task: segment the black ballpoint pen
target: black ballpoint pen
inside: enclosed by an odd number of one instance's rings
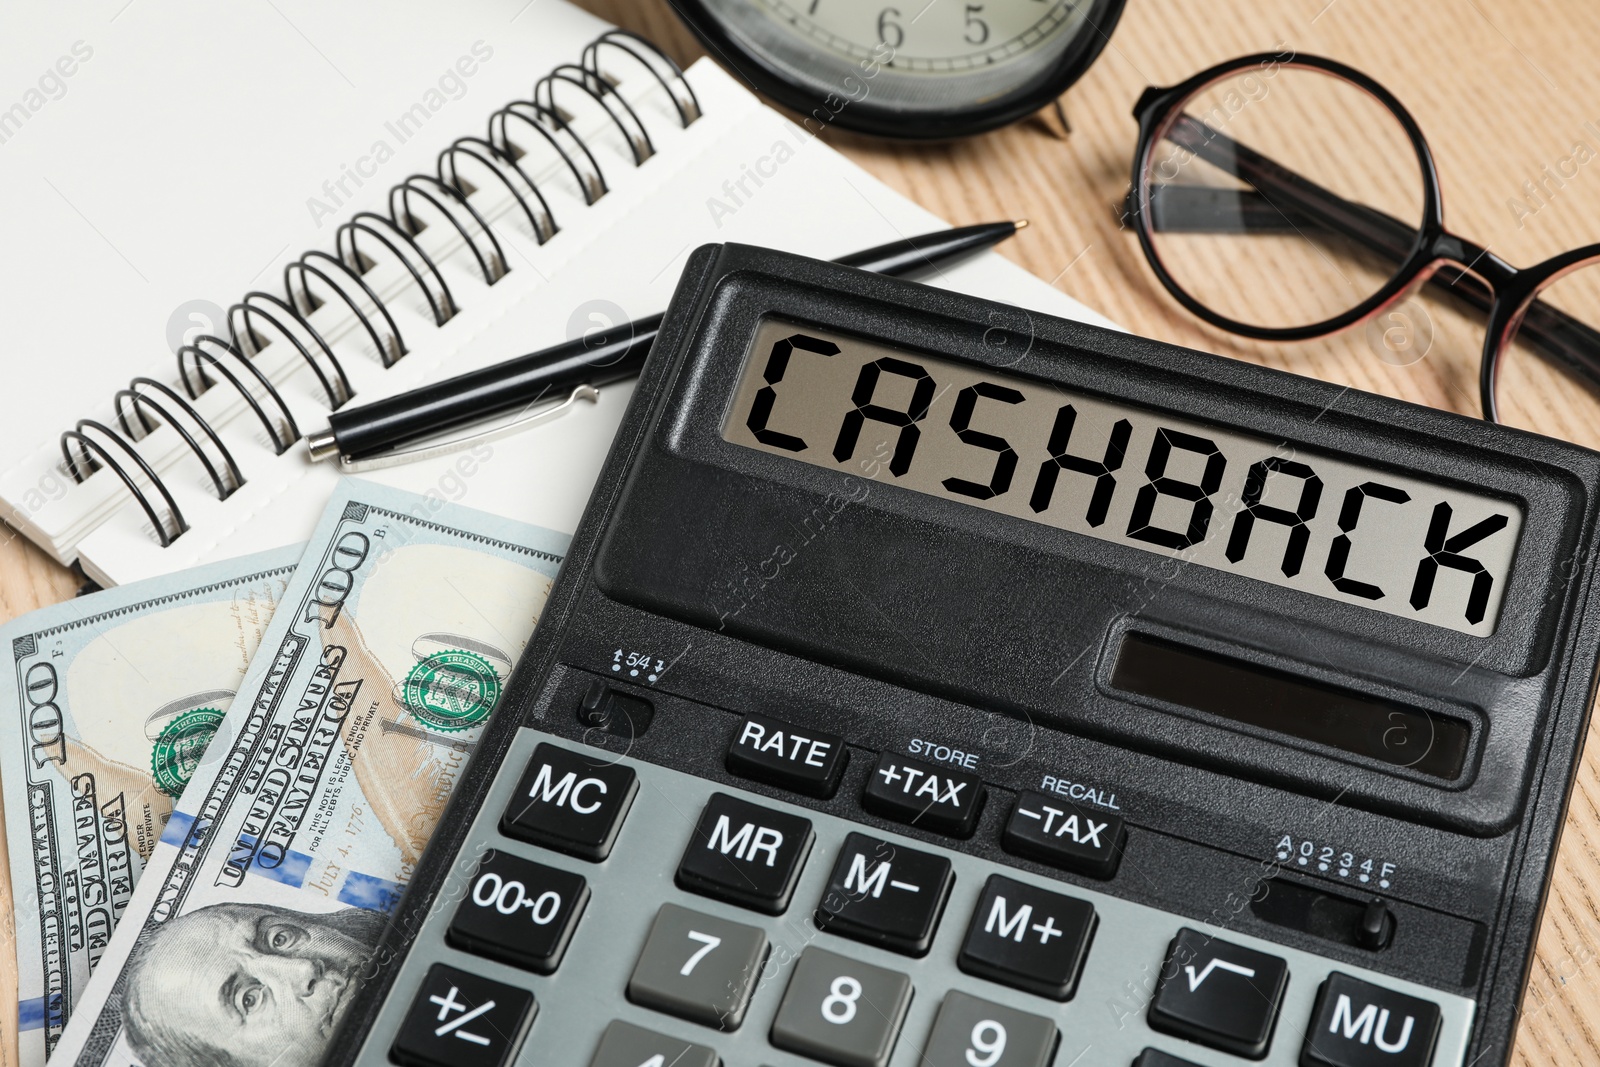
[[[339,457],[345,467],[391,465],[453,450],[464,442],[460,439],[427,449],[399,453],[399,446],[471,423],[484,421],[517,408],[531,408],[544,400],[564,397],[568,405],[581,398],[595,399],[598,387],[638,376],[664,318],[658,313],[523,356],[330,415],[328,429],[307,435],[307,451],[313,462]],[[992,247],[1026,225],[1026,220],[954,228],[904,239],[843,257],[835,263],[900,277],[935,267],[967,253]],[[495,430],[495,435],[525,423],[528,419]],[[554,407],[531,418],[541,418],[556,413]]]

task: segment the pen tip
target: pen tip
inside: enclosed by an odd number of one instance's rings
[[[1013,224],[1016,230],[1021,230],[1027,228],[1029,224],[1028,219],[1017,219]]]

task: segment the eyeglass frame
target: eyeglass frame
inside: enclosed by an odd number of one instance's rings
[[[1372,317],[1423,285],[1433,283],[1441,268],[1454,267],[1459,274],[1445,284],[1456,297],[1487,311],[1488,317],[1479,373],[1480,403],[1485,420],[1500,422],[1495,390],[1501,357],[1539,291],[1565,274],[1600,259],[1600,243],[1587,245],[1549,258],[1528,268],[1519,268],[1445,227],[1440,177],[1428,143],[1415,119],[1396,97],[1375,80],[1348,65],[1318,56],[1257,53],[1218,64],[1168,88],[1148,87],[1132,109],[1139,128],[1128,209],[1145,258],[1168,293],[1201,320],[1238,335],[1266,341],[1300,341],[1331,335]],[[1392,114],[1406,134],[1416,155],[1422,180],[1422,218],[1400,265],[1385,284],[1353,308],[1318,323],[1291,327],[1267,327],[1236,321],[1213,310],[1185,290],[1165,267],[1156,248],[1149,182],[1150,157],[1177,119],[1184,117],[1182,106],[1206,88],[1250,68],[1308,69],[1337,77],[1367,93]],[[1380,219],[1411,231],[1412,226],[1363,205],[1354,204],[1259,156],[1305,190],[1281,187],[1275,192],[1332,198],[1311,206],[1314,212],[1355,208],[1357,228],[1372,226]],[[1572,350],[1546,355],[1600,388],[1600,335],[1553,308],[1547,310],[1563,322],[1594,335],[1594,354],[1587,358]],[[1215,130],[1206,145],[1225,139],[1236,149],[1243,147]]]

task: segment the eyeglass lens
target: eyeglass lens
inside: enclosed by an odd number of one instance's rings
[[[1404,128],[1389,109],[1353,83],[1313,68],[1251,67],[1213,81],[1174,110],[1157,134],[1145,164],[1146,216],[1156,257],[1177,286],[1205,307],[1233,322],[1260,328],[1294,328],[1326,322],[1361,304],[1394,276],[1414,242],[1424,211],[1423,170]]]

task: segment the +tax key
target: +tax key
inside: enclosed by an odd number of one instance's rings
[[[875,813],[895,821],[958,837],[969,837],[974,830],[985,796],[984,785],[977,776],[912,759],[884,753],[870,776],[862,798],[863,806]]]

